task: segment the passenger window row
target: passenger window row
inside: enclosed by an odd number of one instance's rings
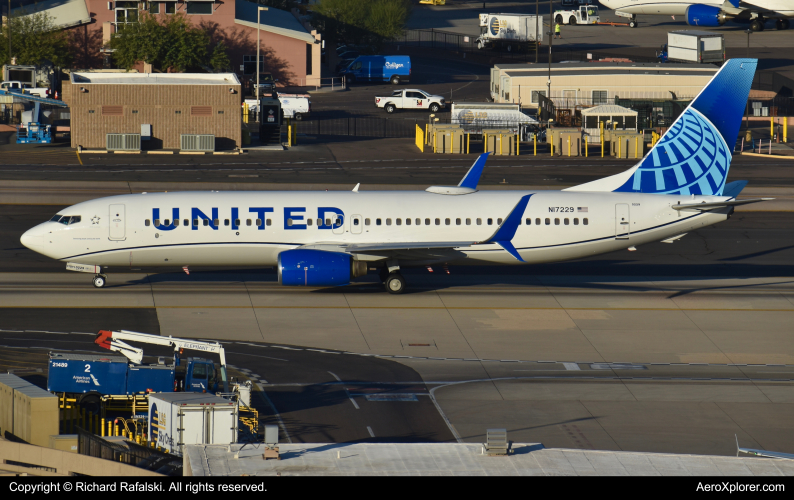
[[[193,219],[192,224],[194,226],[199,226],[201,220],[201,225],[206,226],[210,225],[210,219]],[[166,226],[170,226],[172,221],[169,219],[160,220],[155,218],[154,223],[155,226],[163,225]],[[245,226],[251,226],[254,224],[258,226],[262,225],[262,219],[247,219]],[[190,226],[190,219],[183,219],[182,224],[185,227]],[[224,219],[223,224],[225,226],[231,226],[231,219]],[[173,222],[173,227],[180,227],[180,221],[176,218]],[[219,226],[221,221],[217,218],[212,221],[214,226]],[[241,219],[235,219],[234,225],[239,227],[241,224]],[[272,226],[272,221],[270,218],[265,221],[267,226]],[[151,225],[151,220],[146,218],[145,223],[147,227]]]
[[[403,224],[408,225],[422,225],[422,218],[408,218],[404,219],[398,218],[394,219],[386,218],[385,225],[390,227],[393,223],[399,226]],[[50,220],[68,224],[80,222],[80,216],[65,217],[57,216]],[[430,218],[424,218],[424,225],[442,225],[441,218],[435,218],[432,223]],[[262,219],[247,219],[245,225],[250,226],[255,223],[256,227],[262,225]],[[210,226],[208,219],[193,219],[193,226],[199,226],[199,221],[201,220],[203,226]],[[326,226],[331,226],[332,219],[316,219],[317,225],[322,225],[324,221]],[[338,218],[333,220],[334,226],[338,227],[342,225],[342,220]],[[383,219],[375,218],[375,226],[383,226]],[[464,225],[464,219],[455,218],[455,225]],[[581,225],[589,225],[589,218],[582,218]],[[444,225],[452,225],[452,219],[444,218]],[[166,226],[171,226],[171,220],[165,219],[161,223]],[[564,218],[562,223],[569,226],[572,219]],[[182,226],[190,226],[190,220],[184,218]],[[366,218],[363,225],[371,226],[371,218]],[[465,225],[472,225],[472,218],[465,218]],[[525,218],[525,225],[532,225],[532,218]],[[535,218],[534,225],[542,225],[541,218]],[[580,225],[580,219],[573,217],[573,225]],[[543,222],[547,225],[551,225],[551,218],[545,218]],[[554,225],[560,225],[562,219],[554,218]],[[219,226],[221,220],[213,219],[213,226]],[[476,218],[476,225],[483,225],[483,219]],[[493,225],[494,219],[486,218],[487,225]],[[223,226],[230,226],[230,219],[224,219]],[[272,226],[272,219],[265,219],[266,226]],[[307,226],[312,226],[314,219],[306,219]],[[180,220],[173,220],[174,227],[180,226]],[[151,219],[145,219],[145,226],[151,226]],[[241,226],[241,219],[235,219],[235,226]],[[287,226],[292,226],[294,223],[292,219],[287,219]],[[161,220],[155,218],[154,225],[159,227]],[[498,217],[496,224],[501,226],[503,219]],[[353,219],[353,225],[359,225],[358,219]]]

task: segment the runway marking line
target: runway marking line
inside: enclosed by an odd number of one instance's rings
[[[343,387],[349,399],[357,410],[361,408],[359,406],[357,403],[351,395],[347,387]],[[342,383],[342,380],[334,373],[330,371],[327,372],[332,375],[338,382]],[[372,432],[370,429],[370,433]],[[371,436],[374,437],[374,435]]]

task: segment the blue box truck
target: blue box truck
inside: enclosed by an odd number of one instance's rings
[[[174,364],[133,364],[124,356],[101,355],[51,352],[49,358],[47,390],[57,393],[65,393],[70,397],[75,397],[80,405],[90,411],[98,408],[101,396],[110,395],[130,395],[139,393],[184,391],[189,392],[215,392],[218,388],[219,378],[215,376],[215,366],[211,360],[189,357],[183,360],[176,356]]]
[[[360,56],[351,62],[349,66],[341,71],[341,75],[346,77],[348,83],[359,81],[389,82],[396,85],[410,81],[411,73],[411,61],[409,56]]]

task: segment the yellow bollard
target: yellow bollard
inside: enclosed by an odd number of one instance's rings
[[[105,418],[101,419],[100,429],[100,433],[101,437],[105,437]]]
[[[639,141],[638,143],[639,136],[635,137],[635,159],[638,159],[639,149]]]
[[[243,103],[242,107],[243,119],[244,123],[248,124],[249,120],[249,107],[247,103]]]
[[[567,139],[568,149],[568,157],[572,156],[571,155],[571,144],[570,135]]]
[[[603,158],[605,153],[604,148],[605,148],[604,141],[604,133],[603,135],[604,129],[604,122],[600,122],[600,132],[601,152],[601,157]]]
[[[499,134],[500,155],[503,155],[503,134]]]
[[[770,117],[770,142],[774,137],[774,117]]]
[[[788,117],[784,117],[783,130],[783,141],[787,143],[787,137],[788,121]]]
[[[550,142],[551,148],[551,155],[553,158],[554,154],[554,145],[553,134]],[[547,135],[549,133],[548,129],[547,131]]]
[[[589,157],[589,144],[587,140],[587,138],[585,138],[584,143],[585,154],[586,158]]]
[[[466,153],[469,154],[470,148],[470,138],[471,134],[466,134],[467,139],[466,140]]]
[[[516,154],[517,156],[520,155],[520,149],[519,151],[520,145],[519,136],[520,135],[516,134]]]
[[[534,147],[533,156],[536,156],[537,154],[537,133],[533,134],[533,139]]]

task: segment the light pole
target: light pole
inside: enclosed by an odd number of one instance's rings
[[[552,53],[553,37],[554,29],[553,22],[554,24],[553,13],[553,1],[549,0],[550,17],[549,28],[549,48],[548,65],[548,69],[547,98],[551,99],[550,85],[551,87],[551,71]]]
[[[256,96],[257,104],[259,101],[260,79],[260,42],[261,20],[261,11],[267,11],[268,7],[259,6],[257,13],[258,20],[257,25],[257,44],[256,79]]]
[[[750,35],[752,34],[752,30],[751,29],[747,29],[745,32],[747,35],[747,53],[746,55],[748,59],[750,56]]]

